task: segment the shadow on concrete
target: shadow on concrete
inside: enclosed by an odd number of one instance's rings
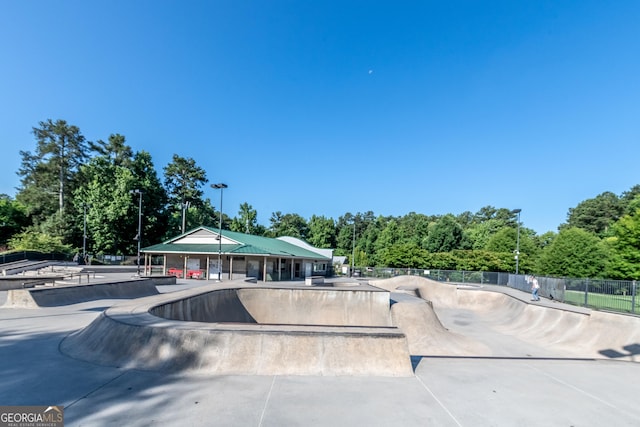
[[[101,306],[99,307],[91,307],[82,309],[81,311],[96,312],[102,312],[106,310],[112,306]]]
[[[640,343],[635,343],[637,344],[632,344],[624,346],[623,349],[627,353],[623,353],[613,349],[607,349],[599,351],[599,353],[606,357],[615,359],[620,358],[632,358],[636,356],[640,355]]]
[[[0,379],[0,403],[7,405],[57,405],[66,404],[76,399],[78,394],[83,392],[83,388],[92,383],[86,364],[78,364],[58,352],[58,344],[66,336],[66,332],[50,332],[26,333],[16,330],[5,330],[0,341]],[[117,373],[112,371],[110,374],[100,376],[96,381],[101,382]]]
[[[412,368],[414,373],[415,373],[418,366],[422,360],[423,358],[423,356],[410,356]]]
[[[168,387],[172,387],[178,380],[175,375],[164,373],[150,373],[127,369],[99,366],[70,358],[60,353],[58,349],[59,344],[69,334],[65,332],[42,332],[26,333],[22,330],[4,330],[0,339],[0,402],[4,405],[62,405],[65,409],[65,425],[86,424],[85,418],[93,419],[87,425],[109,421],[114,419],[113,409],[115,402],[133,402],[149,406],[150,413],[161,410],[175,397],[162,391]],[[122,414],[122,425],[128,425],[126,414]],[[97,414],[102,421],[94,423]]]
[[[553,361],[595,361],[598,359],[592,358],[566,357],[541,357],[527,356],[523,357],[513,356],[469,356],[447,355],[424,355],[420,356],[411,356],[412,364],[414,363],[414,359],[416,358],[418,365],[422,359],[452,359],[475,360],[525,360],[530,361],[530,360]]]
[[[222,289],[211,292],[153,307],[150,311],[153,315],[171,320],[204,322],[211,323],[246,323],[257,324],[256,320],[247,309],[239,297],[236,289]]]

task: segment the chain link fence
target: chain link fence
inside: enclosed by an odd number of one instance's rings
[[[637,297],[638,288],[636,281],[630,281],[595,279],[563,278],[536,276],[540,286],[539,296],[558,301],[599,310],[605,310],[624,313],[640,314],[640,301]],[[468,271],[454,270],[361,267],[354,269],[354,276],[378,278],[387,278],[405,275],[419,276],[443,282],[479,285],[486,284],[511,287],[526,292],[531,292],[530,276],[501,272]]]

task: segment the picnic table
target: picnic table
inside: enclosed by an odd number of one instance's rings
[[[174,268],[169,268],[168,271],[168,275],[176,276],[178,278],[182,278],[183,274],[183,270],[182,269]]]

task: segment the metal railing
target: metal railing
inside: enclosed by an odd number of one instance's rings
[[[564,278],[536,276],[540,286],[539,294],[543,297],[575,305],[601,310],[635,314],[640,314],[640,299],[637,294],[638,290],[637,281],[628,281],[581,278]],[[354,271],[354,276],[364,277],[387,278],[405,275],[411,275],[425,277],[436,281],[467,284],[487,284],[510,287],[531,293],[531,286],[527,275],[516,275],[511,273],[501,272],[470,271],[454,270],[365,267],[356,267]]]

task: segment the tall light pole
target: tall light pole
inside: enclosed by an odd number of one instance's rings
[[[520,240],[520,215],[521,209],[517,208],[519,209],[514,209],[510,212],[517,214],[517,234],[516,251],[515,255],[516,265],[516,272],[515,270],[516,276],[519,272],[519,268]]]
[[[215,189],[220,189],[220,204],[219,227],[219,234],[218,263],[218,281],[221,281],[222,259],[221,256],[221,246],[222,238],[221,234],[222,224],[222,213],[223,193],[223,189],[229,187],[223,183],[216,184],[212,184],[211,187]]]
[[[353,275],[355,267],[355,243],[356,227],[356,223],[355,218],[354,216],[353,223],[353,230],[352,249],[352,257],[351,264],[352,264],[351,271],[351,275],[349,276],[353,277]]]
[[[185,232],[186,220],[186,213],[190,205],[190,201],[186,201],[182,203],[182,234],[186,233]]]
[[[83,252],[82,257],[83,255],[83,261],[86,260],[86,250],[87,230],[87,208],[91,206],[83,202],[84,217],[83,234]]]
[[[142,205],[142,196],[143,192],[138,189],[130,190],[130,194],[137,194],[139,198],[139,204],[138,227],[138,232],[135,239],[137,240],[137,275],[140,276],[140,261],[141,241],[142,237],[141,232],[142,217],[141,213]]]

